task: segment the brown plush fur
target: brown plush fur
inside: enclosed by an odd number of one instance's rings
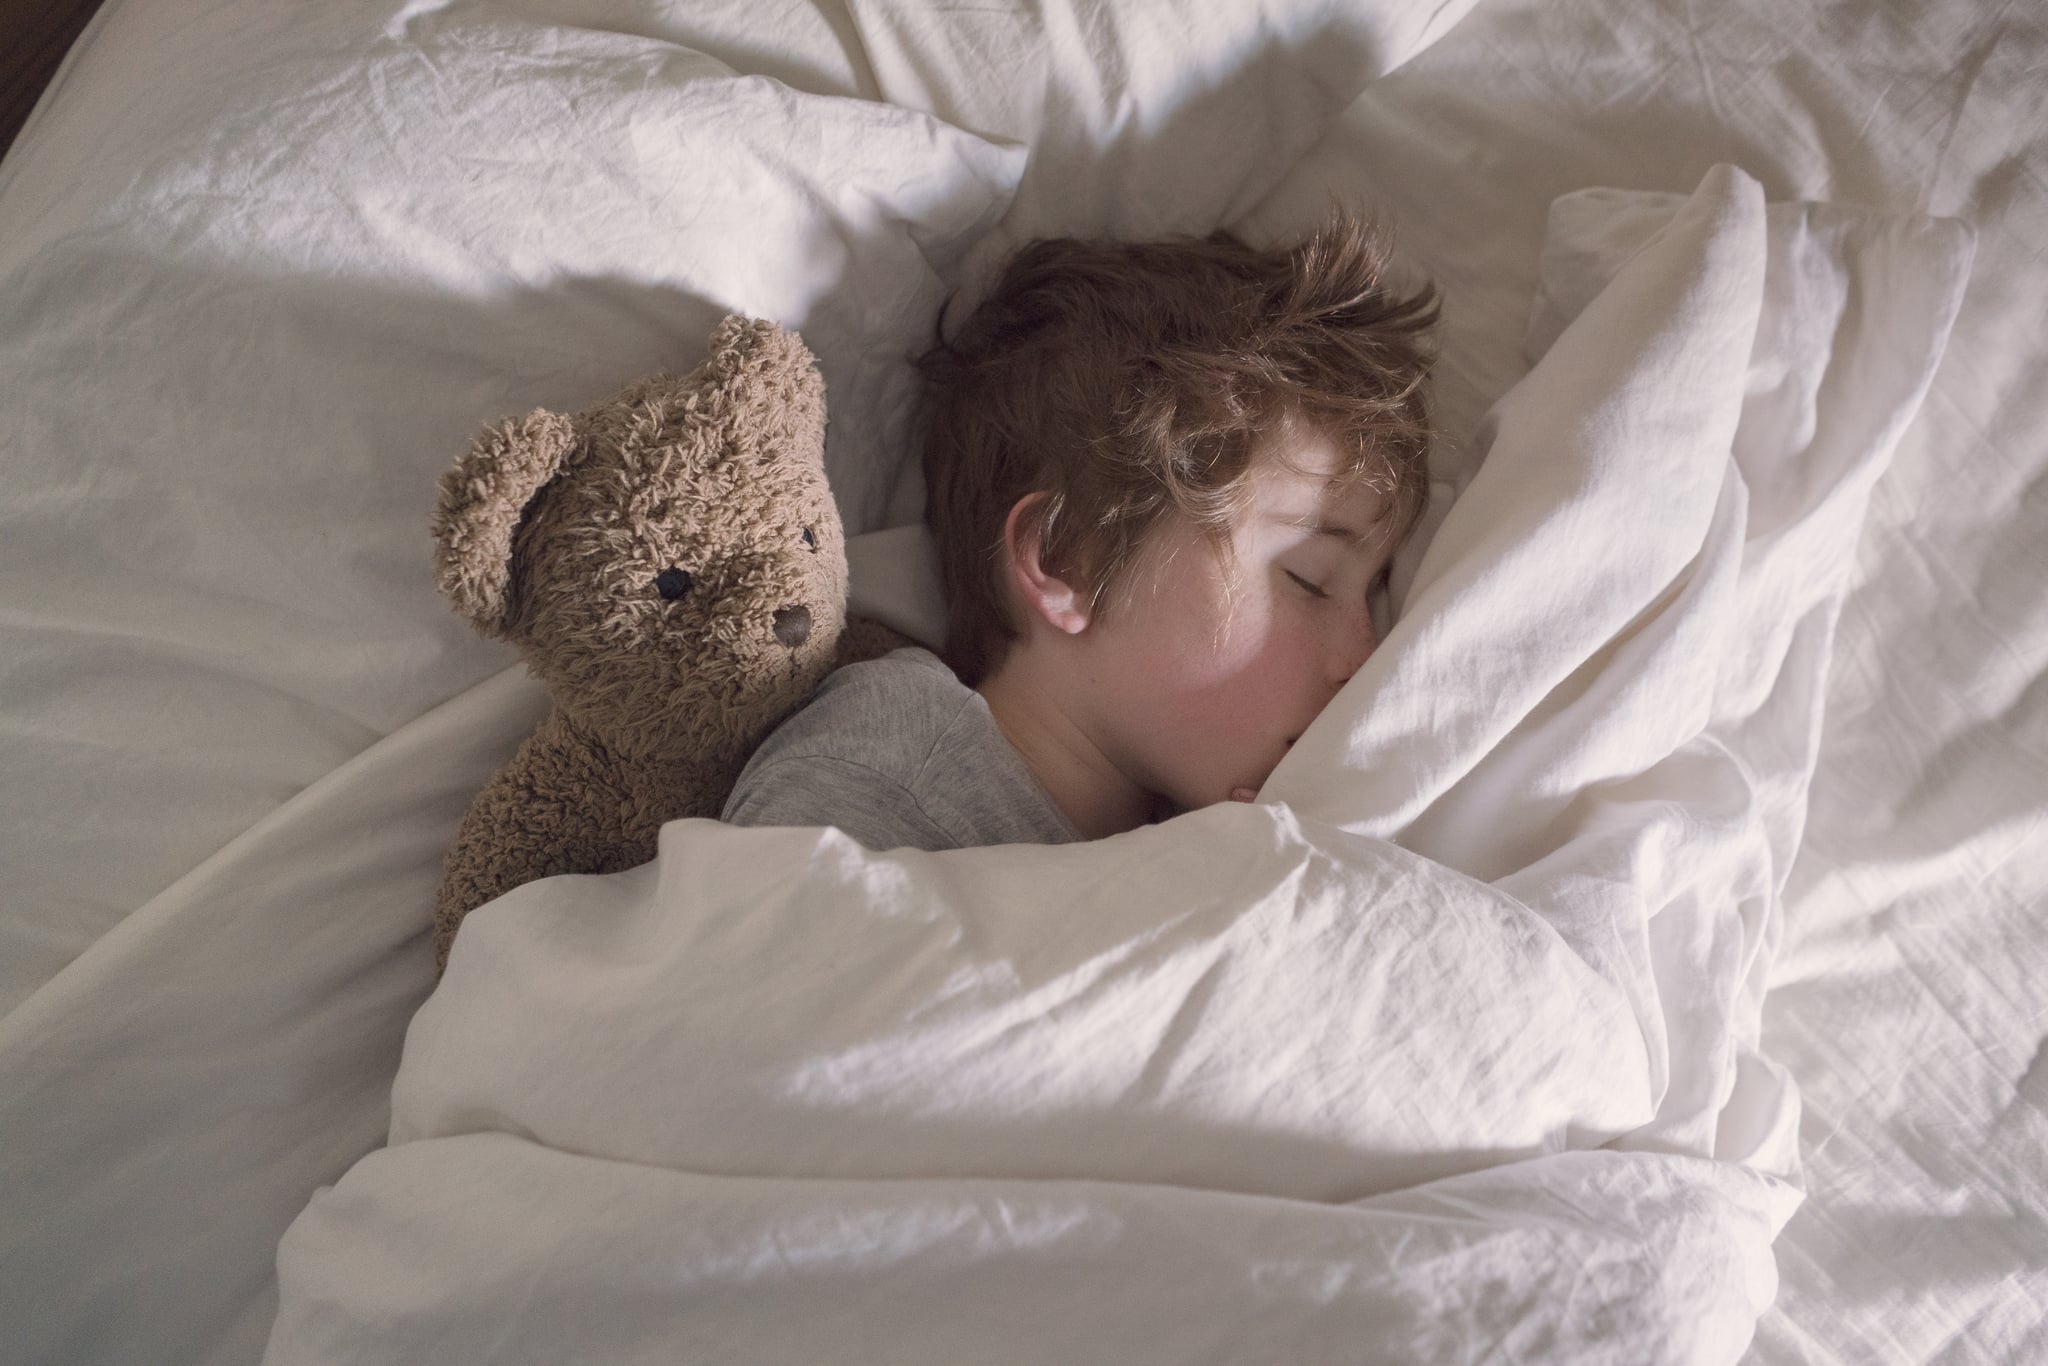
[[[513,641],[553,698],[553,711],[475,800],[447,857],[433,935],[437,964],[443,966],[462,916],[506,890],[546,875],[619,871],[653,858],[659,826],[678,817],[715,815],[754,745],[834,667],[847,597],[844,535],[824,476],[824,386],[802,341],[772,324],[731,316],[713,334],[710,359],[688,377],[646,379],[571,419],[541,410],[484,432],[443,479],[434,525],[439,585],[483,633]],[[866,622],[847,642],[864,658],[903,640]]]

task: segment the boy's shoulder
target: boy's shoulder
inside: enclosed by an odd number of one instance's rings
[[[964,694],[972,692],[934,652],[922,646],[908,645],[892,650],[880,657],[847,665],[834,670],[819,687],[814,697],[833,691],[874,687],[886,681],[909,682],[921,688],[953,694]]]
[[[835,670],[756,752],[756,761],[825,753],[860,761],[891,772],[927,757],[920,753],[952,726],[976,697],[940,658],[927,649],[911,646]]]
[[[1001,735],[983,699],[928,650],[912,647],[837,670],[759,747],[743,770],[720,818],[741,825],[836,825],[872,849],[913,847],[939,849],[1014,842],[1055,843],[1080,838]]]

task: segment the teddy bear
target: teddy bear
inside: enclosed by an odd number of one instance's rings
[[[847,584],[845,541],[823,466],[826,393],[812,356],[798,336],[769,322],[731,315],[717,326],[706,361],[688,376],[645,378],[573,417],[540,409],[485,430],[442,479],[433,525],[438,586],[482,634],[513,642],[552,700],[547,717],[475,799],[447,856],[432,935],[437,969],[443,968],[463,915],[519,884],[553,874],[616,872],[651,860],[662,823],[687,816],[715,816],[754,746],[845,657],[870,657],[905,641],[877,623],[861,623],[842,646]]]

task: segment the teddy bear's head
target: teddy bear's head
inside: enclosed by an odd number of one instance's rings
[[[714,333],[710,357],[691,376],[645,380],[573,418],[542,410],[486,431],[443,480],[435,528],[439,585],[482,632],[513,641],[569,719],[623,754],[733,759],[823,680],[843,624],[847,577],[843,534],[823,469],[824,387],[810,354],[796,336],[767,323],[733,316]]]

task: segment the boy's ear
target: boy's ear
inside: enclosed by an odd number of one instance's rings
[[[1043,563],[1041,532],[1047,494],[1036,491],[1015,502],[1007,517],[1004,530],[1005,557],[1010,580],[1026,610],[1064,634],[1079,634],[1089,625],[1090,615],[1085,596]]]

